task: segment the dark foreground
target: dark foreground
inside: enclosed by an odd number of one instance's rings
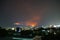
[[[10,37],[1,37],[0,40],[32,40],[32,38],[22,38]]]
[[[36,37],[34,36],[41,36],[41,38],[39,39],[44,40],[60,40],[60,28],[49,28],[43,29],[45,28],[39,28],[35,30],[36,29],[32,30],[21,30],[22,31],[18,32],[20,30],[15,31],[16,30],[10,30],[12,29],[7,30],[0,28],[0,40],[34,40],[32,39]]]

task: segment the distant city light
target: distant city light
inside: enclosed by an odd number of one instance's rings
[[[12,28],[12,30],[15,30],[15,28]]]
[[[54,27],[57,27],[55,24]]]
[[[60,27],[60,25],[54,25],[54,27]]]
[[[33,28],[35,25],[32,25]]]
[[[50,32],[48,29],[47,32]]]
[[[53,33],[56,34],[56,32]]]
[[[52,27],[52,25],[49,26]]]
[[[18,22],[14,23],[14,25],[21,25],[19,24],[21,23]]]

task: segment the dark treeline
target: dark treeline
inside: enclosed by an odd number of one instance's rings
[[[36,29],[32,30],[22,30],[19,32],[18,32],[14,30],[9,29],[9,30],[4,29],[0,27],[0,37],[14,37],[27,38],[34,38],[36,36],[42,36],[42,40],[59,40],[60,39],[59,35],[60,37],[60,28],[55,29],[57,28],[49,28],[43,29],[45,28],[39,28],[35,30]]]

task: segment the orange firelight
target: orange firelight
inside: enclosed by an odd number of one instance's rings
[[[35,27],[35,25],[32,25],[32,27]]]
[[[20,24],[19,22],[17,22],[13,24],[17,25],[21,25]]]
[[[27,22],[26,25],[29,26],[34,27],[38,24],[35,22]]]

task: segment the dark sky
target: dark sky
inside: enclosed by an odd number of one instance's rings
[[[60,24],[60,1],[58,0],[0,0],[0,26],[5,27],[9,27],[14,26],[12,25],[16,22],[22,23],[26,25],[33,24],[42,25],[55,24]]]

